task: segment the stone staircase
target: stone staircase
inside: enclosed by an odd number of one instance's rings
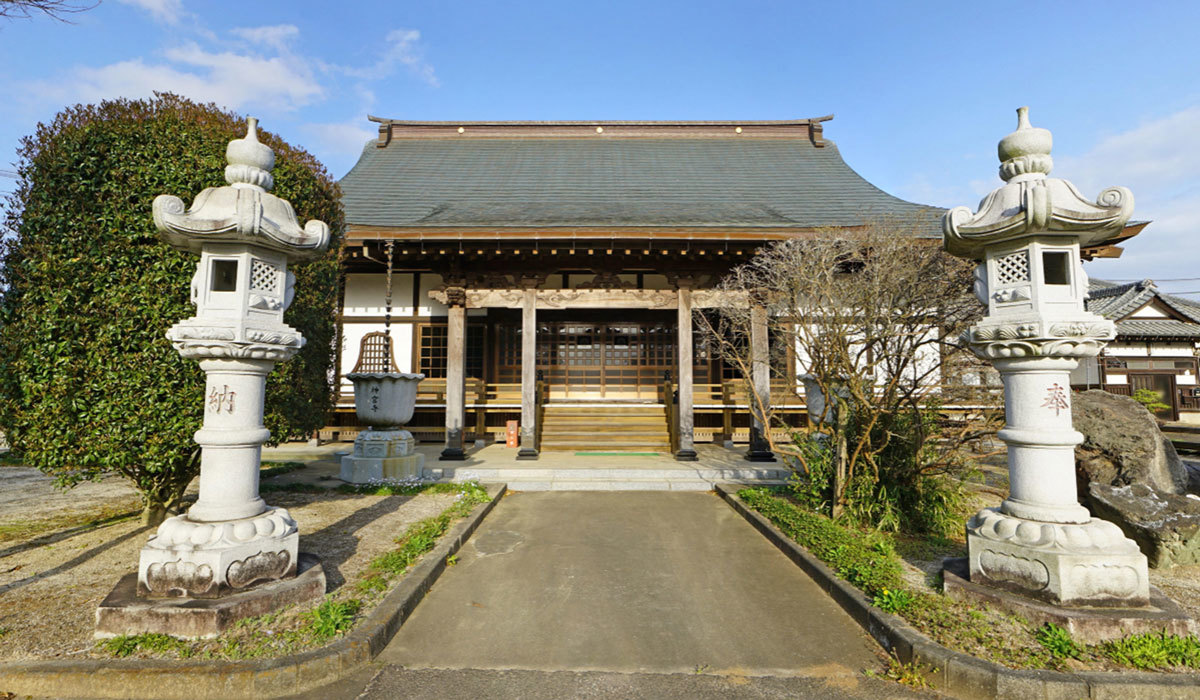
[[[772,485],[785,483],[791,471],[781,466],[753,467],[687,466],[683,463],[667,463],[665,459],[637,466],[639,458],[612,458],[612,467],[595,466],[579,467],[564,466],[552,467],[553,453],[543,453],[541,460],[507,467],[486,465],[457,467],[439,463],[444,466],[425,467],[425,478],[458,482],[476,480],[485,483],[504,483],[513,491],[709,491],[718,483],[740,483],[750,485]]]
[[[598,405],[550,403],[544,409],[541,444],[541,450],[548,452],[570,451],[575,452],[645,452],[668,453],[670,449],[665,407],[660,404],[641,404],[637,403]]]

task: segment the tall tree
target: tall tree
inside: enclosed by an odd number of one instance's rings
[[[194,311],[187,298],[196,258],[176,251],[157,238],[150,207],[157,194],[193,196],[205,187],[223,185],[226,144],[244,133],[243,117],[167,93],[147,100],[118,100],[68,108],[24,140],[19,150],[18,186],[8,203],[6,239],[0,251],[0,427],[26,463],[52,475],[65,487],[112,472],[128,477],[144,497],[144,522],[154,524],[175,508],[198,469],[198,449],[191,436],[201,426],[203,378],[196,362],[181,358],[164,336],[165,330]],[[265,131],[258,137],[276,152],[274,194],[291,201],[301,220],[318,219],[328,222],[335,236],[328,256],[296,267],[296,297],[286,317],[309,341],[297,356],[274,371],[268,379],[265,422],[275,441],[302,436],[321,426],[331,403],[330,371],[334,353],[334,321],[342,215],[337,185],[312,156]]]

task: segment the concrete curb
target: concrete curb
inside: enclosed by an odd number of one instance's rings
[[[380,653],[445,569],[447,557],[458,551],[507,491],[505,484],[488,486],[489,502],[480,505],[452,529],[348,635],[324,647],[273,659],[245,661],[192,661],[97,659],[0,663],[0,692],[61,698],[252,698],[289,696],[323,685],[356,672]]]
[[[1195,674],[1162,674],[1139,672],[1091,672],[1074,674],[1041,670],[1016,670],[942,647],[898,617],[875,608],[861,591],[837,577],[835,573],[784,534],[767,519],[742,502],[735,494],[746,486],[720,483],[715,489],[719,496],[803,570],[868,633],[882,646],[904,663],[917,663],[934,671],[926,677],[937,690],[956,698],[994,698],[1000,700],[1076,700],[1082,698],[1096,700],[1180,700],[1200,698],[1200,677]]]

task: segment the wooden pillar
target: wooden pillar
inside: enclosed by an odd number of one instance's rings
[[[446,386],[446,430],[445,447],[440,456],[440,460],[464,460],[463,439],[465,416],[465,289],[458,287],[451,287],[446,290],[448,307],[448,332]]]
[[[752,380],[753,391],[749,397],[752,423],[750,433],[750,444],[744,459],[755,462],[773,462],[776,458],[769,448],[765,432],[770,428],[766,423],[767,412],[770,405],[770,382],[768,326],[767,311],[764,299],[759,294],[756,299],[753,295],[750,302],[750,341]]]
[[[536,351],[536,300],[538,279],[524,277],[521,281],[523,289],[522,306],[522,357],[521,368],[522,390],[522,403],[520,437],[520,448],[516,457],[519,460],[534,460],[538,459],[537,438],[537,407],[536,384],[537,374]]]
[[[694,401],[692,311],[692,279],[680,278],[678,282],[678,313],[677,317],[678,355],[678,450],[674,457],[679,461],[697,461],[697,455],[694,449]]]

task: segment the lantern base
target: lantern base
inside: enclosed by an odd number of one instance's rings
[[[980,511],[967,524],[970,582],[1007,590],[1056,605],[1115,607],[1141,607],[1149,604],[1147,561],[1135,542],[1127,538],[1116,524],[1094,518],[1084,523],[1054,523],[1022,519],[989,508]]]
[[[134,572],[123,577],[96,610],[95,638],[152,633],[165,634],[182,638],[210,638],[218,635],[242,619],[266,614],[289,606],[318,600],[325,594],[326,580],[320,561],[314,554],[299,553],[296,576],[290,578],[267,582],[217,599],[199,599],[184,597],[160,599],[140,597],[137,593],[137,576]]]
[[[362,484],[387,480],[406,480],[419,479],[422,475],[425,456],[415,452],[415,441],[409,431],[398,429],[369,429],[360,433],[356,440],[353,454],[342,458],[339,478],[349,483]]]
[[[227,521],[209,522],[193,521],[186,515],[175,516],[163,522],[140,553],[137,583],[137,595],[152,598],[218,598],[247,588],[255,583],[292,577],[296,573],[298,550],[298,526],[284,508],[269,508],[257,516]]]
[[[1002,610],[1018,615],[1037,625],[1050,623],[1066,629],[1076,641],[1091,644],[1135,634],[1163,632],[1183,636],[1192,634],[1194,622],[1182,608],[1152,585],[1149,590],[1150,597],[1149,606],[1112,607],[1070,606],[1055,605],[1006,590],[975,582],[969,578],[968,558],[950,558],[943,561],[943,590],[950,599]]]

